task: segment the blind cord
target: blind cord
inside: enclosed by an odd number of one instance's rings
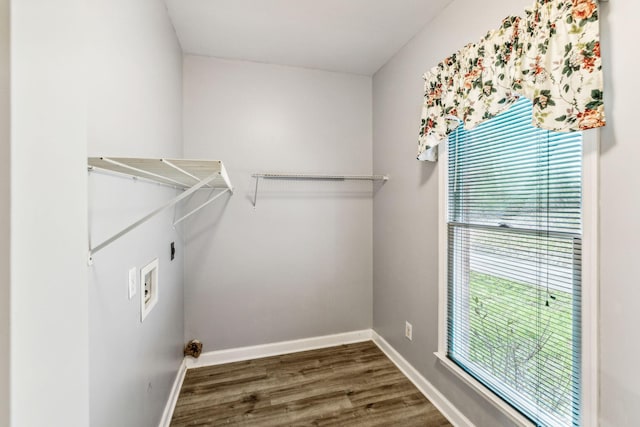
[[[546,305],[548,308],[550,305],[549,299],[554,300],[557,298],[550,292],[549,282],[550,284],[550,270],[549,266],[550,260],[550,237],[551,227],[550,220],[551,222],[550,209],[550,196],[551,190],[550,186],[551,180],[551,141],[550,137],[551,131],[546,131],[547,141],[547,154],[546,187],[546,240],[545,238],[546,246],[546,255],[547,259],[546,266],[546,292],[547,296]]]

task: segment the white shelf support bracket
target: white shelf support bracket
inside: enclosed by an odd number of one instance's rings
[[[234,189],[232,185],[229,177],[226,171],[224,164],[220,163],[220,175],[223,180],[230,191],[232,194],[234,191]]]
[[[254,195],[253,204],[254,210],[256,207],[258,190],[259,177],[260,178],[258,175],[254,175],[255,179],[255,186]]]
[[[231,192],[231,189],[227,188],[222,191],[214,196],[209,198],[209,199],[178,219],[174,221],[173,225],[175,226],[200,210],[213,202],[223,195],[229,192]]]
[[[156,209],[132,224],[112,236],[89,250],[89,255],[88,264],[92,266],[93,260],[93,256],[98,252],[106,247],[118,239],[149,220],[165,210],[175,205],[210,183],[223,174],[220,172],[215,172],[188,189],[162,206]],[[219,194],[221,195],[232,190],[228,189]],[[205,203],[207,204],[212,203],[213,199]],[[205,206],[200,206],[197,210],[198,210]],[[186,219],[184,217],[180,220]],[[228,178],[224,181],[228,181]],[[214,199],[218,197],[217,195]]]

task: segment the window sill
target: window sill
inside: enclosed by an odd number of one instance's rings
[[[448,369],[464,382],[473,388],[477,392],[513,421],[519,426],[528,427],[535,427],[535,425],[528,419],[489,390],[483,385],[447,357],[445,353],[441,352],[435,352],[434,354],[444,366]]]

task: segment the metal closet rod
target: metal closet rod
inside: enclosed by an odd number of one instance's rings
[[[389,178],[385,175],[331,175],[309,174],[292,174],[270,173],[256,173],[251,176],[255,178],[276,179],[293,179],[326,180],[367,180],[371,181],[380,180],[387,181]]]
[[[311,174],[294,174],[272,173],[255,173],[251,175],[255,180],[255,185],[253,207],[255,208],[257,203],[258,185],[260,178],[266,179],[283,180],[314,180],[337,181],[353,180],[368,181],[386,181],[390,178],[386,175],[333,175]]]

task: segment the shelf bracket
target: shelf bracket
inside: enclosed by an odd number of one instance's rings
[[[93,256],[98,252],[106,247],[118,239],[149,220],[165,210],[174,206],[214,180],[221,175],[228,183],[228,177],[226,177],[220,172],[215,172],[215,173],[205,178],[176,197],[172,199],[164,205],[156,209],[120,231],[89,250],[88,263],[91,266],[93,262]],[[209,204],[218,197],[228,191],[233,192],[230,188],[224,191],[214,198],[204,204]],[[190,216],[196,210],[194,210],[177,222],[184,220],[186,216]],[[195,209],[200,210],[204,205],[203,205]]]
[[[223,195],[229,192],[231,192],[231,189],[227,188],[222,191],[214,196],[209,198],[209,199],[178,219],[174,221],[173,225],[175,226],[200,210],[213,202]]]
[[[258,186],[260,176],[254,175],[255,179],[255,188],[254,193],[253,206],[255,210],[257,202]]]

